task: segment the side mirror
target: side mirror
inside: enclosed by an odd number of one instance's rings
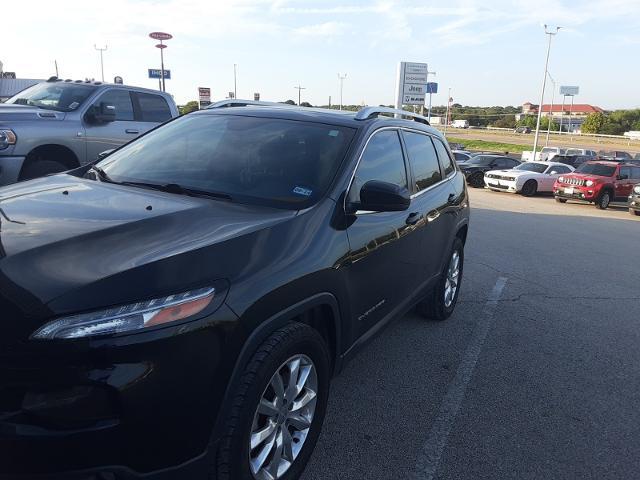
[[[394,184],[387,182],[373,180],[365,183],[361,189],[360,194],[361,201],[359,208],[362,210],[381,212],[402,211],[409,209],[411,200],[409,191],[404,187],[400,187]]]
[[[112,153],[115,149],[110,149],[99,153],[97,156],[97,160],[100,161],[102,160]]]
[[[95,123],[107,123],[112,122],[116,120],[116,106],[108,104],[104,102],[100,102],[98,105],[94,105],[90,113],[89,118]]]

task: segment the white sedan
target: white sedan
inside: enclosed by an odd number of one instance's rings
[[[573,167],[557,162],[537,161],[523,163],[510,170],[493,170],[485,173],[484,180],[486,187],[494,191],[505,191],[515,193],[520,193],[525,196],[532,196],[539,192],[552,192],[554,183],[559,176],[574,171]]]

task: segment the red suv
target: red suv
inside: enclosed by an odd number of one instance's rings
[[[632,190],[634,185],[640,181],[640,166],[622,163],[606,161],[592,161],[583,164],[570,174],[559,176],[554,185],[553,190],[556,201],[564,203],[568,200],[579,200],[594,203],[597,208],[606,209],[611,201],[618,200],[626,201]]]

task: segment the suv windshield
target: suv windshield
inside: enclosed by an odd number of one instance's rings
[[[78,108],[91,95],[95,88],[93,85],[70,83],[54,82],[56,83],[40,83],[26,89],[12,97],[6,103],[11,104],[35,106],[44,109],[66,112],[72,111]]]
[[[531,162],[527,162],[522,164],[515,167],[514,170],[522,170],[534,172],[539,173],[543,173],[548,167],[547,165],[538,163]]]
[[[139,182],[160,185],[176,184],[183,188],[228,195],[236,201],[293,209],[301,208],[318,200],[328,188],[344,157],[355,130],[350,128],[317,123],[233,115],[198,114],[183,117],[164,126],[120,149],[98,164],[111,180],[118,182]]]
[[[576,174],[577,173],[589,174],[599,176],[604,176],[608,177],[613,176],[616,170],[615,166],[606,165],[594,163],[584,163],[575,170]]]

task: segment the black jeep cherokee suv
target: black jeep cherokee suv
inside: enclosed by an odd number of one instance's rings
[[[440,321],[451,315],[459,294],[469,216],[466,184],[442,136],[419,116],[410,116],[414,121],[383,117],[386,109],[366,108],[355,114],[272,105],[248,105],[235,101],[173,120],[110,154],[98,164],[0,189],[0,478],[123,479],[149,478],[296,479],[309,459],[323,423],[331,376],[339,372],[348,358],[385,325],[415,306],[426,316]]]

